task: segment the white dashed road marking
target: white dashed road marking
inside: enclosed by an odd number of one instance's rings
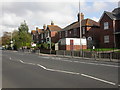
[[[82,76],[90,78],[96,80],[106,83],[113,85],[117,85],[115,83],[105,80],[98,78],[88,75],[84,74],[81,74]]]
[[[44,69],[45,70],[49,71],[60,72],[70,74],[79,75],[89,78],[102,82],[112,85],[117,85],[117,84],[110,81],[109,81],[95,77],[90,75],[84,74],[82,72],[82,74],[75,72],[66,71],[62,70],[50,69],[45,67],[45,66],[38,64],[25,62],[21,60],[19,60],[21,63],[26,64],[32,65],[36,65]],[[9,59],[12,60],[11,56]],[[119,84],[118,86],[120,86]]]

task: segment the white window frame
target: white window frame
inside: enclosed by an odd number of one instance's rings
[[[109,35],[105,35],[107,36],[104,36],[104,43],[109,43],[110,42],[110,38]]]
[[[109,23],[108,22],[104,22],[104,30],[109,29]]]

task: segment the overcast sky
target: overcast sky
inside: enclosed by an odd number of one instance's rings
[[[4,31],[12,31],[15,29],[17,29],[20,24],[25,20],[29,27],[29,31],[33,30],[37,27],[42,28],[43,26],[43,24],[49,25],[51,22],[52,21],[57,25],[63,28],[72,23],[73,22],[77,21],[77,15],[79,11],[79,3],[77,2],[71,2],[65,1],[67,2],[62,2],[56,1],[58,2],[52,1],[54,2],[42,1],[40,3],[40,0],[36,2],[31,2],[25,1],[27,2],[20,0],[23,2],[15,2],[15,0],[10,0],[9,2],[5,0],[4,2],[0,2],[0,27],[1,31],[0,32],[0,37]],[[80,4],[81,6],[81,12],[83,12],[85,16],[85,18],[90,18],[94,20],[98,21],[101,16],[102,15],[104,11],[111,11],[115,8],[119,6],[118,5],[117,1],[113,2],[114,1],[108,2],[109,1],[103,2],[106,0],[99,2],[97,0],[97,2],[93,0],[93,1],[90,2],[82,0]]]

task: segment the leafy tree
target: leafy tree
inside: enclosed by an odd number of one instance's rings
[[[18,29],[18,31],[14,31],[13,33],[14,47],[18,49],[19,48],[25,46],[29,47],[30,49],[32,39],[31,34],[27,31],[29,30],[28,26],[24,20],[24,23],[21,23],[21,24]]]
[[[41,47],[45,49],[50,49],[50,43],[42,43]],[[51,42],[51,49],[54,49],[55,43]]]
[[[2,37],[2,45],[9,45],[10,44],[11,34],[10,32],[4,32],[3,36]]]
[[[23,23],[20,23],[22,24],[18,27],[19,33],[23,33],[26,32],[27,34],[29,29],[28,26],[25,21],[25,19]]]

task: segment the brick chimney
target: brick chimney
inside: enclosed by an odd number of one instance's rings
[[[45,31],[46,29],[46,25],[44,23],[43,28]]]
[[[40,28],[36,27],[36,31]]]
[[[51,25],[54,25],[54,23],[55,22],[51,21]]]
[[[81,20],[85,19],[84,18],[84,14],[82,12],[80,16],[80,13],[78,13],[78,23],[80,21],[80,17],[81,15]]]

